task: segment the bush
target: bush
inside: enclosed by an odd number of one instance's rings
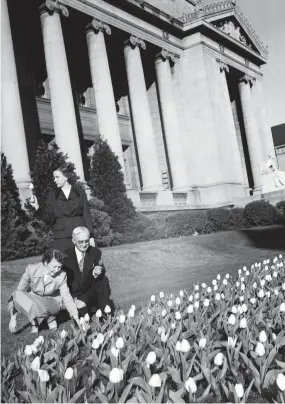
[[[285,201],[279,201],[275,206],[276,209],[277,223],[284,224],[285,224]]]
[[[117,157],[112,151],[107,142],[98,137],[94,143],[94,153],[92,159],[90,173],[90,179],[91,195],[103,201],[107,212],[112,220],[111,226],[114,231],[121,231],[120,229],[124,221],[133,217],[137,214],[131,200],[127,197],[123,174]]]
[[[275,207],[268,202],[264,201],[255,201],[246,205],[244,209],[244,217],[247,222],[252,226],[260,226],[273,225],[276,220],[276,211]]]
[[[89,204],[92,221],[94,229],[94,236],[96,243],[99,247],[107,246],[111,245],[114,237],[113,232],[110,227],[111,219],[109,215],[104,211],[105,207],[103,202],[97,198],[93,198],[89,200]]]
[[[213,232],[230,230],[233,229],[233,222],[234,224],[233,215],[231,211],[231,210],[223,208],[218,208],[214,209],[211,209],[207,211],[206,218],[209,223],[208,222],[209,229]]]
[[[168,215],[166,218],[167,233],[169,237],[189,236],[197,233],[199,234],[203,234],[207,232],[207,228],[206,223],[207,225],[206,211],[184,211]]]

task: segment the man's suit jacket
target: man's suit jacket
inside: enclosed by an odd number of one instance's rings
[[[99,265],[101,258],[102,253],[100,249],[96,247],[89,246],[85,254],[83,272],[80,271],[75,250],[75,246],[65,251],[66,257],[63,264],[63,269],[67,274],[67,280],[72,296],[80,298],[81,295],[87,295],[92,289],[95,283],[100,282],[104,277],[106,271],[105,270],[104,265],[102,265],[103,268],[100,276],[95,279],[92,273],[95,266]]]

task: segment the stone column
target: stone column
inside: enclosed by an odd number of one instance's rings
[[[252,98],[251,87],[253,84],[253,80],[249,75],[245,75],[240,78],[239,85],[239,89],[244,123],[247,141],[252,172],[253,176],[254,186],[254,192],[259,193],[262,187],[261,182],[260,167],[261,161],[260,144],[261,140],[259,136],[258,126],[256,121],[254,107]]]
[[[163,124],[166,140],[169,158],[173,184],[173,191],[187,192],[189,188],[188,183],[186,166],[181,133],[180,134],[179,122],[177,113],[170,65],[170,61],[174,62],[174,55],[163,49],[156,57],[155,62],[155,66],[157,78],[160,102],[162,113]]]
[[[72,92],[68,66],[61,24],[60,17],[61,12],[65,17],[69,14],[67,8],[57,1],[51,0],[47,0],[40,8],[43,39],[45,57],[51,100],[51,105],[56,143],[63,153],[67,153],[70,159],[75,165],[77,173],[82,181],[84,179],[84,175],[80,145]]]
[[[1,18],[2,30],[2,58],[3,58],[1,79],[2,83],[1,123],[2,143],[2,152],[6,155],[8,163],[12,165],[14,178],[19,189],[20,195],[23,199],[29,195],[28,186],[30,182],[29,165],[27,147],[20,98],[18,82],[13,45],[7,4],[6,0],[2,1],[2,14]]]
[[[150,108],[149,106],[145,81],[140,52],[139,48],[146,49],[144,41],[132,35],[129,40],[125,42],[124,51],[131,106],[136,139],[139,157],[143,186],[143,191],[157,191],[162,189],[162,180],[156,151],[153,127],[152,125]]]
[[[109,26],[98,20],[94,19],[87,27],[87,41],[90,65],[92,81],[94,92],[99,130],[104,139],[107,140],[112,150],[117,156],[122,167],[123,172],[124,170],[124,161],[120,134],[113,89],[110,72],[104,36],[104,32],[109,35],[111,34],[111,30]]]

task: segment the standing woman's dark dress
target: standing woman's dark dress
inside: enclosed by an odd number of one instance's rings
[[[43,219],[49,221],[55,220],[53,229],[55,242],[54,243],[54,248],[63,252],[73,246],[72,239],[72,232],[76,227],[81,226],[87,227],[90,233],[90,237],[93,238],[94,234],[91,216],[85,191],[77,185],[72,185],[68,199],[60,188],[49,192],[46,202],[45,209],[39,212]]]

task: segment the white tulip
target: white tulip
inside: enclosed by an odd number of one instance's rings
[[[194,307],[191,303],[187,308],[187,312],[188,314],[192,314],[194,310]]]
[[[155,302],[155,295],[152,295],[150,300],[152,301],[150,302]]]
[[[119,323],[123,324],[123,322],[124,324],[126,319],[124,314],[121,314],[119,317]]]
[[[242,283],[246,280],[245,279],[244,277],[241,277],[240,280]]]
[[[280,373],[279,373],[276,380],[276,383],[279,389],[283,392],[285,391],[285,378],[284,374]]]
[[[245,289],[245,284],[243,282],[241,285],[241,290],[244,291]]]
[[[40,360],[39,356],[36,356],[32,362],[31,365],[31,369],[35,371],[38,371],[40,368]]]
[[[133,318],[135,316],[135,312],[134,311],[130,309],[128,313],[128,318]]]
[[[225,279],[229,279],[230,275],[227,273],[225,277],[227,278]]]
[[[190,301],[188,302],[193,302],[193,295],[190,295],[188,299]]]
[[[195,285],[195,289],[194,287],[195,291],[197,291],[199,290],[199,285]]]
[[[70,368],[67,368],[65,372],[64,377],[67,380],[71,380],[73,378],[73,374],[74,374],[73,368],[69,367]]]
[[[257,287],[257,283],[255,281],[253,284],[253,288],[256,289]]]
[[[38,372],[39,377],[41,382],[44,383],[48,382],[50,379],[50,377],[47,371],[42,369],[39,369]]]
[[[274,271],[273,273],[273,277],[276,278],[278,277],[278,272]]]
[[[185,383],[185,387],[188,393],[189,392],[191,391],[192,394],[195,394],[197,391],[197,386],[195,380],[193,378],[189,377],[186,381]]]
[[[266,270],[264,271],[268,271],[269,267],[266,265],[264,269]]]
[[[158,327],[157,331],[158,335],[161,335],[162,332],[165,332],[165,330],[164,326],[159,326],[161,327]]]
[[[199,301],[195,301],[194,304],[194,308],[197,309],[199,308]]]
[[[31,345],[26,345],[25,350],[24,352],[26,356],[28,356],[32,355],[33,352],[32,349]]]
[[[281,304],[279,308],[280,313],[281,312],[285,312],[285,303],[284,302],[282,303]]]
[[[159,294],[159,296],[161,299],[165,297],[164,293],[162,290]]]
[[[175,329],[176,327],[176,323],[172,322],[174,323],[171,323],[171,329]]]
[[[137,310],[136,309],[136,306],[135,305],[131,305],[131,308],[129,308],[133,311]]]
[[[224,293],[221,293],[221,299],[224,299],[225,297]]]
[[[202,337],[199,342],[199,347],[202,349],[204,349],[206,345],[207,340],[205,339],[207,338]]]
[[[60,335],[61,339],[64,339],[67,335],[68,334],[66,330],[62,329],[64,330],[62,330]]]
[[[161,316],[164,317],[165,317],[167,313],[166,309],[163,309],[161,313]]]
[[[213,291],[217,291],[218,290],[218,286],[216,284],[213,289],[215,290]]]
[[[175,301],[176,305],[180,305],[181,301],[179,297],[177,297]]]
[[[116,357],[117,358],[118,358],[120,350],[113,346],[112,345],[111,350],[112,355]]]
[[[30,183],[28,187],[31,191],[32,189],[33,191],[34,187],[33,183]]]
[[[265,280],[269,282],[272,281],[272,278],[270,274],[268,274],[265,276]]]
[[[234,314],[237,314],[238,312],[238,310],[236,306],[232,306],[231,312]]]
[[[111,309],[109,305],[106,305],[104,311],[107,315],[108,314],[111,312]]]
[[[201,284],[202,288],[206,288],[206,284],[204,283]]]
[[[247,321],[245,317],[241,319],[240,322],[239,327],[242,328],[246,328],[247,326]]]
[[[249,276],[251,274],[249,273],[251,272],[247,271],[245,272],[246,276]]]
[[[240,296],[239,298],[240,302],[243,302],[244,300],[244,296]]]
[[[182,290],[181,289],[179,293],[180,297],[183,297],[184,295],[184,291]]]
[[[238,310],[239,314],[242,314],[243,312],[242,306],[240,305],[238,305]]]
[[[218,355],[217,353],[214,359],[214,364],[217,366],[222,366],[224,358],[224,357],[223,353],[219,352]]]
[[[225,285],[225,287],[228,283],[227,279],[223,279],[223,285]]]
[[[272,333],[272,337],[273,341],[276,341],[277,337],[275,333]]]
[[[228,324],[231,325],[235,325],[236,321],[236,318],[234,314],[231,314],[229,318],[228,319]]]
[[[164,330],[161,334],[161,340],[164,344],[167,340],[168,338],[168,336],[169,335],[165,334]]]
[[[215,278],[212,282],[213,286],[217,285],[217,280]]]
[[[100,344],[97,338],[93,340],[92,345],[92,349],[97,350],[100,346]]]
[[[87,323],[89,323],[90,319],[90,317],[88,313],[86,313],[84,317],[84,321]]]
[[[242,398],[244,394],[244,390],[243,385],[239,383],[240,384],[236,384],[235,386],[235,390],[238,397],[238,398]]]
[[[237,338],[233,339],[233,338],[229,336],[228,339],[228,347],[230,348],[234,348],[236,343]]]
[[[149,314],[147,315],[151,315],[152,313],[151,309],[148,309],[147,313]]]
[[[239,276],[240,274],[241,276],[242,271],[240,268],[238,271]]]
[[[44,343],[44,338],[43,336],[39,336],[38,339],[37,337],[33,344],[37,347],[42,344]]]
[[[146,360],[147,364],[151,365],[155,363],[156,361],[156,353],[154,351],[150,351],[152,352],[149,352],[146,358]]]
[[[264,298],[265,295],[263,289],[260,289],[258,293],[258,297],[260,298]]]
[[[271,292],[269,291],[267,291],[266,294],[269,299],[271,295]]]
[[[122,381],[124,376],[124,373],[122,369],[117,368],[113,368],[110,372],[109,377],[110,382],[114,384],[116,384]]]
[[[173,303],[172,300],[168,300],[167,305],[169,306],[167,307],[172,307]]]
[[[236,282],[236,287],[238,288],[240,286],[240,282]]]
[[[245,313],[248,309],[246,304],[243,304],[242,307],[243,312]]]
[[[98,318],[102,317],[102,312],[100,309],[96,311],[95,316]]]
[[[156,387],[161,387],[161,379],[159,375],[160,374],[153,374],[150,379],[148,383],[150,386],[155,388]]]
[[[218,281],[219,280],[221,279],[221,275],[219,273],[217,276]]]
[[[178,310],[176,313],[175,311],[175,318],[176,320],[180,320],[181,318],[181,314]]]
[[[196,293],[194,296],[195,300],[199,299],[199,293]]]
[[[181,344],[178,340],[175,346],[176,351],[180,351],[181,349]]]
[[[207,289],[207,293],[211,293],[212,290],[211,287],[208,287]]]
[[[203,303],[204,305],[204,307],[208,307],[210,302],[209,299],[205,299]]]
[[[256,355],[260,356],[260,357],[264,356],[265,352],[265,350],[264,345],[260,342],[258,342],[255,350]]]
[[[190,346],[189,342],[185,339],[184,338],[181,342],[180,348],[181,352],[186,353],[190,350]]]
[[[122,349],[124,345],[124,341],[122,337],[118,337],[116,341],[116,345],[115,343],[117,349]]]
[[[100,345],[101,344],[102,344],[104,340],[104,335],[102,333],[98,333],[97,338],[97,339]]]
[[[282,255],[281,253],[279,256],[279,257],[281,260],[283,256]]]
[[[37,344],[36,346],[34,342],[31,346],[32,351],[35,355],[38,351],[38,347]]]
[[[263,287],[265,285],[265,281],[263,278],[260,282],[260,285]]]
[[[262,330],[259,335],[259,340],[261,343],[265,343],[267,340],[267,336],[265,331],[263,330]]]
[[[256,302],[256,298],[251,298],[250,301],[252,305],[253,303],[253,306]]]

